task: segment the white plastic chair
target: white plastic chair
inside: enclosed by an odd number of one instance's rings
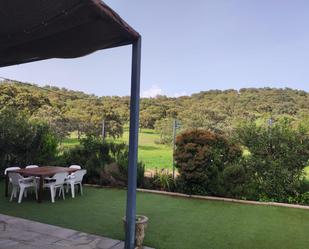
[[[22,168],[19,167],[9,167],[5,169],[4,174],[4,175],[8,175],[6,174],[10,171],[12,171],[17,170]]]
[[[46,183],[44,183],[44,188],[50,188],[51,198],[52,203],[54,203],[57,189],[60,189],[60,193],[62,192],[63,199],[65,200],[64,191],[64,186],[65,180],[68,174],[68,173],[64,172],[66,173],[57,173],[51,178],[45,178],[45,180],[49,181]]]
[[[37,165],[29,165],[25,167],[27,169],[36,168],[40,167]]]
[[[18,203],[21,203],[24,192],[25,190],[29,188],[34,188],[36,197],[36,199],[38,198],[37,187],[36,183],[33,179],[29,178],[26,178],[22,177],[19,173],[15,173],[13,172],[9,174],[12,181],[13,189],[11,195],[10,201],[12,201],[14,196],[15,198],[19,189],[19,194]]]
[[[74,175],[67,179],[66,180],[67,188],[67,190],[69,186],[71,189],[72,198],[75,198],[75,185],[79,185],[80,189],[81,195],[83,194],[82,183],[83,178],[84,176],[87,172],[87,170],[79,170],[75,172],[74,171]]]
[[[9,171],[12,171],[17,170],[22,168],[19,167],[9,167],[4,170],[4,175],[7,175]],[[12,184],[12,181],[10,177],[9,178],[9,184]],[[13,197],[16,197],[16,193],[15,196]]]
[[[29,165],[24,168],[27,169],[39,168],[39,166],[37,165]],[[36,179],[38,185],[39,182],[39,179],[41,178],[38,177],[27,177],[30,178]],[[27,192],[24,193],[27,194]]]
[[[79,165],[70,165],[69,168],[80,170],[81,170],[81,166]],[[66,180],[70,180],[69,179],[74,177],[74,173],[69,174],[66,178]],[[69,187],[67,184],[66,193],[68,193],[69,189]]]

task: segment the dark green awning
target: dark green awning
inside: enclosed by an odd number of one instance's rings
[[[0,66],[5,66],[52,58],[73,58],[85,55],[101,49],[110,48],[130,44],[138,38],[139,34],[125,22],[111,9],[106,4],[99,0],[27,0],[23,1],[17,0],[0,0]]]

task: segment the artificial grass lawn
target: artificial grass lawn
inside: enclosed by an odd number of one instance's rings
[[[149,129],[143,129],[139,134],[139,160],[144,162],[146,169],[156,169],[154,168],[162,169],[160,168],[172,169],[172,163],[173,155],[172,146],[169,146],[160,144],[156,144],[155,141],[159,139],[159,134],[153,130]],[[71,148],[78,145],[79,141],[76,133],[72,133],[70,137],[65,139],[64,140],[60,148]],[[115,141],[119,142],[123,142],[128,143],[129,137],[129,133],[127,128],[124,132],[123,136]]]
[[[145,193],[138,193],[137,204],[139,214],[147,215],[150,219],[146,235],[145,244],[160,249],[271,249],[296,249],[309,248],[309,211],[297,209],[236,204],[213,201],[196,200],[164,196]],[[19,205],[15,202],[10,203],[1,193],[0,199],[0,213],[21,217],[82,231],[106,236],[117,239],[124,239],[123,225],[121,219],[125,211],[125,190],[99,189],[87,187],[84,192],[84,196],[73,199],[69,197],[64,201],[57,198],[56,203],[50,203],[48,194],[44,203],[39,204],[29,198]],[[3,193],[3,184],[1,184],[0,192]]]

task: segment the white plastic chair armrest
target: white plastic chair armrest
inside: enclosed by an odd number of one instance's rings
[[[24,179],[19,179],[19,183],[29,183],[33,182],[34,179],[32,178],[22,178]]]
[[[68,175],[67,179],[74,179],[75,177],[75,175],[73,174],[69,175]]]
[[[55,179],[54,178],[46,177],[45,176],[44,180],[49,181],[55,181]]]

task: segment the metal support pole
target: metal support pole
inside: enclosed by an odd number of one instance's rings
[[[172,162],[173,166],[172,164],[173,168],[173,179],[175,179],[175,163],[174,156],[175,150],[176,136],[176,132],[177,126],[176,128],[177,122],[175,118],[173,121],[173,160]]]
[[[102,123],[102,140],[105,141],[105,121],[103,118]]]
[[[139,110],[140,88],[141,50],[141,37],[133,43],[132,50],[132,64],[131,87],[130,110],[130,123],[129,146],[129,154],[128,177],[127,204],[126,209],[126,228],[125,249],[135,249],[135,241],[136,207],[136,198],[137,176],[138,150],[138,142],[139,120]]]

